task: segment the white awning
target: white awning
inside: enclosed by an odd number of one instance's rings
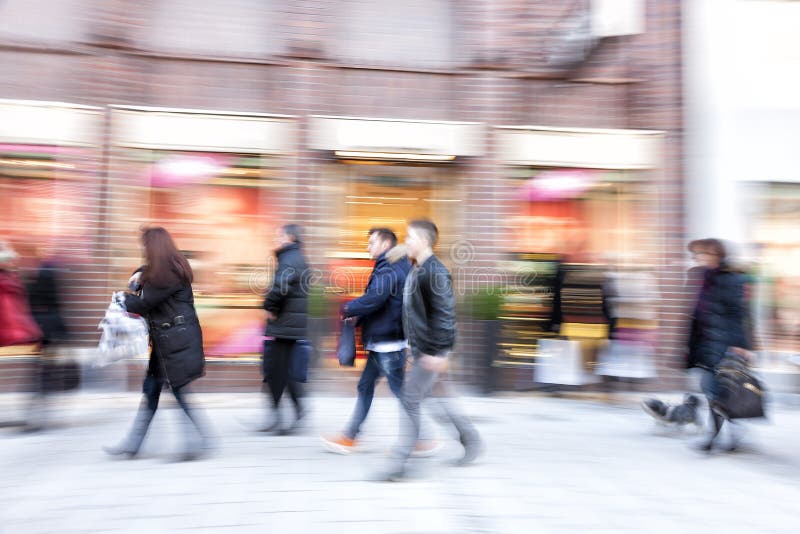
[[[495,129],[500,162],[508,165],[548,166],[626,170],[631,169],[647,169],[660,167],[661,149],[663,132],[644,130],[587,129],[581,128],[555,128],[539,126],[502,126]]]
[[[457,157],[482,155],[484,151],[484,126],[478,123],[423,121],[346,117],[311,116],[310,121],[310,148],[318,150],[332,151],[339,157],[344,158],[435,162],[452,161]]]
[[[100,144],[103,115],[100,108],[57,102],[14,100],[0,100],[0,142],[7,143],[66,146],[96,146]]]
[[[233,112],[161,108],[112,106],[112,141],[114,145],[134,148],[275,154],[292,153],[295,145],[295,117],[283,115],[252,114]]]

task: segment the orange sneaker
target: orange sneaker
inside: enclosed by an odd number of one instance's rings
[[[355,440],[348,438],[342,434],[340,434],[333,436],[320,436],[326,449],[332,452],[340,454],[349,454],[355,450]]]
[[[428,440],[420,440],[417,442],[411,455],[413,457],[429,457],[434,455],[442,449],[443,445],[441,441],[432,439]]]

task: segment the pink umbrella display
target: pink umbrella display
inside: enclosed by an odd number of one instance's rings
[[[217,176],[226,169],[227,164],[223,156],[204,154],[175,154],[165,156],[152,165],[149,175],[151,187],[168,187],[205,182]]]
[[[518,190],[518,197],[523,200],[534,201],[563,200],[573,198],[593,186],[597,180],[597,172],[580,169],[558,169],[543,171],[526,181],[524,185]]]

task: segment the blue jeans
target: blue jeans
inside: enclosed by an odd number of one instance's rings
[[[353,439],[358,435],[361,426],[366,418],[371,406],[374,396],[375,385],[381,376],[386,376],[391,391],[400,400],[406,364],[406,350],[392,352],[382,353],[369,351],[366,365],[361,375],[358,385],[358,397],[352,418],[345,433],[346,437]]]

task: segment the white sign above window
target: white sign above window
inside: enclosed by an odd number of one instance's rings
[[[591,0],[591,18],[592,34],[598,38],[640,34],[645,32],[645,18],[646,8],[644,0]]]

